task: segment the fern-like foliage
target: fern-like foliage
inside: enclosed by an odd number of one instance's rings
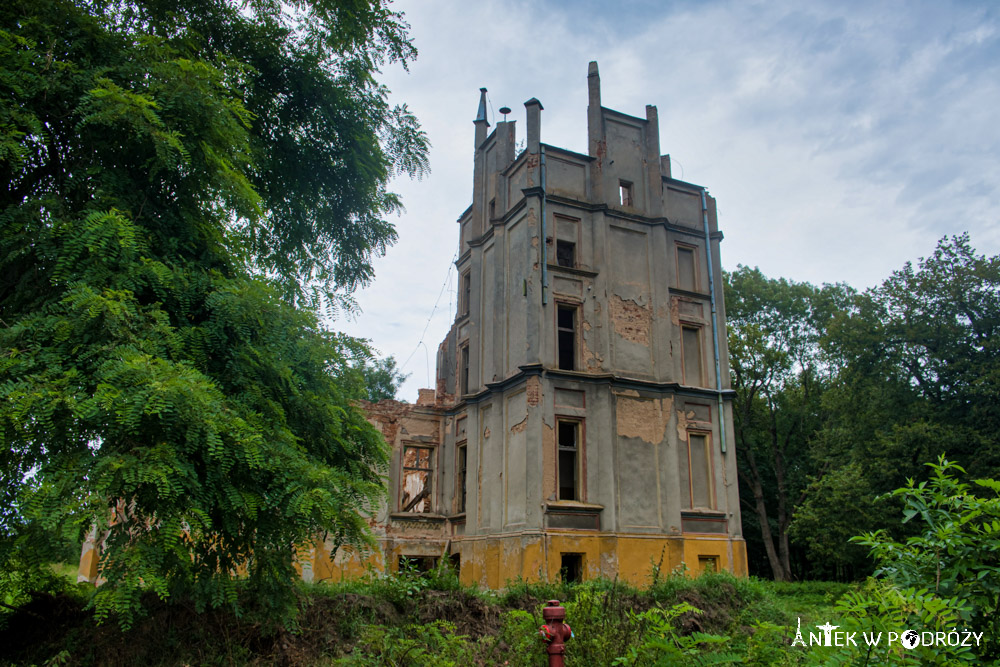
[[[249,586],[271,619],[286,619],[291,600],[295,546],[325,533],[339,543],[363,544],[370,539],[364,512],[382,497],[386,445],[352,402],[365,394],[358,361],[370,356],[363,343],[323,330],[314,308],[371,279],[371,259],[396,238],[384,215],[399,205],[385,183],[397,168],[417,175],[426,165],[426,141],[410,114],[390,108],[371,74],[382,61],[413,57],[400,16],[375,3],[300,2],[310,15],[306,23],[291,22],[281,3],[13,0],[0,6],[0,179],[9,186],[0,194],[0,563],[48,558],[44,545],[79,539],[93,526],[107,535],[96,602],[98,615],[130,623],[147,594],[212,606],[237,605],[240,586]]]

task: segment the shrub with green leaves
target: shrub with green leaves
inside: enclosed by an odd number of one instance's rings
[[[881,633],[884,641],[874,646],[843,647],[824,658],[824,664],[938,664],[981,663],[999,658],[1000,617],[1000,483],[993,480],[975,480],[975,485],[982,496],[975,495],[972,488],[955,477],[965,469],[941,456],[937,463],[928,463],[932,477],[919,483],[912,479],[891,494],[904,503],[903,523],[917,522],[916,533],[901,542],[892,539],[884,530],[854,538],[855,542],[869,547],[878,569],[863,589],[845,594],[836,607],[842,631]],[[898,643],[890,646],[886,640],[889,632],[901,633],[908,628],[920,632],[982,632],[979,646],[920,645],[907,650]]]
[[[891,494],[904,502],[904,522],[919,521],[918,533],[901,542],[890,539],[884,531],[860,536],[856,541],[871,548],[871,553],[877,564],[876,576],[884,578],[900,586],[927,589],[937,597],[952,600],[962,622],[977,631],[983,632],[996,657],[1000,658],[1000,480],[976,479],[973,487],[957,479],[955,473],[966,473],[963,468],[942,455],[937,462],[927,464],[932,471],[931,479],[917,483],[913,480]]]
[[[722,649],[730,641],[730,637],[699,632],[681,635],[676,624],[681,615],[701,612],[690,604],[680,603],[668,609],[653,607],[641,613],[629,612],[630,624],[638,629],[640,639],[627,649],[626,653],[612,661],[612,665],[630,666],[661,665],[704,665],[737,664],[742,663],[742,656]]]
[[[457,667],[470,664],[471,647],[465,636],[456,634],[454,625],[443,621],[437,621],[429,624],[409,625],[400,628],[372,625],[366,627],[361,639],[355,647],[350,656],[338,660],[335,664],[342,665],[429,667]]]

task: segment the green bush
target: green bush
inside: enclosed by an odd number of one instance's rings
[[[855,538],[858,543],[869,546],[878,566],[875,574],[900,586],[930,589],[934,595],[949,600],[963,622],[981,633],[996,653],[1000,639],[1000,481],[986,479],[974,480],[984,498],[973,494],[970,486],[954,478],[954,472],[966,473],[963,468],[941,456],[937,464],[927,464],[933,471],[931,479],[917,484],[911,478],[906,486],[893,492],[892,496],[902,498],[905,504],[903,523],[918,519],[922,525],[919,533],[902,543],[891,540],[883,531]],[[1000,658],[1000,652],[991,657]]]
[[[399,627],[371,625],[367,627],[351,655],[340,659],[334,664],[343,665],[375,665],[389,667],[401,666],[414,667],[453,667],[470,664],[471,646],[467,637],[456,634],[454,625],[444,621],[439,621],[429,624],[416,624]]]
[[[972,662],[981,663],[1000,660],[1000,617],[1000,483],[993,480],[975,480],[986,497],[974,496],[970,486],[957,480],[954,473],[965,473],[963,468],[941,456],[936,464],[926,464],[932,469],[931,479],[917,483],[913,479],[889,495],[904,501],[903,524],[915,519],[920,524],[916,534],[901,542],[893,540],[883,530],[863,535],[852,540],[869,547],[878,569],[863,589],[845,594],[836,606],[841,630],[886,634],[911,629],[920,632],[970,631],[983,634],[978,646],[919,645],[907,651],[899,643],[843,647],[827,655],[823,664],[844,664],[861,660],[873,664],[923,664],[950,665]]]

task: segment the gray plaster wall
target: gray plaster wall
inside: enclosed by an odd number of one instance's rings
[[[467,509],[463,534],[485,534],[546,528],[546,509],[557,505],[555,428],[560,418],[582,423],[580,468],[583,510],[598,512],[601,531],[673,534],[682,532],[683,516],[693,511],[726,518],[730,535],[741,534],[729,395],[717,395],[708,268],[710,259],[714,270],[722,387],[729,387],[717,217],[714,199],[706,195],[703,211],[701,187],[669,177],[669,160],[660,154],[656,108],[647,106],[645,119],[601,107],[599,77],[594,66],[589,77],[588,154],[581,154],[540,143],[515,157],[515,124],[502,122],[489,134],[485,121],[477,121],[472,205],[460,219],[459,273],[472,273],[470,315],[459,319],[440,351],[439,385],[447,393],[458,394],[459,350],[467,341],[470,351],[469,393],[454,397],[452,413],[464,416],[465,433],[445,429],[440,488],[454,506],[457,443],[468,442]],[[690,433],[709,439],[711,452],[711,505],[684,512],[682,472]],[[578,308],[577,369],[563,372],[557,368],[556,310],[560,303]],[[702,374],[696,379],[684,377],[682,328],[699,331]],[[694,253],[694,285],[682,290],[677,248]],[[559,239],[574,242],[577,257],[573,267],[556,266],[555,247]],[[540,136],[540,114],[529,109],[527,136]],[[619,192],[623,182],[631,187],[631,201],[623,204]],[[545,154],[545,191],[541,189],[542,150]],[[703,219],[709,222],[708,255]]]

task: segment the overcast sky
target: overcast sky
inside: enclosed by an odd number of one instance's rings
[[[394,354],[410,376],[399,397],[415,401],[418,387],[433,386],[435,351],[454,318],[456,279],[452,264],[458,244],[457,217],[471,204],[473,127],[480,87],[487,87],[496,121],[503,105],[512,108],[519,141],[524,138],[524,101],[536,96],[542,103],[542,142],[586,153],[587,64],[599,61],[604,106],[644,118],[646,103],[659,107],[661,151],[672,156],[674,177],[705,186],[719,201],[723,267],[758,266],[768,276],[815,283],[846,282],[860,289],[876,285],[905,263],[930,254],[940,236],[968,231],[978,252],[995,256],[1000,247],[1000,2],[707,1],[563,2],[400,0],[393,6],[406,14],[419,55],[408,72],[388,67],[383,78],[397,102],[405,102],[417,114],[432,143],[430,175],[421,181],[397,181],[407,211],[395,220],[400,240],[377,264],[374,284],[355,295],[363,312],[352,320],[337,320],[334,327],[368,339],[382,355]]]

